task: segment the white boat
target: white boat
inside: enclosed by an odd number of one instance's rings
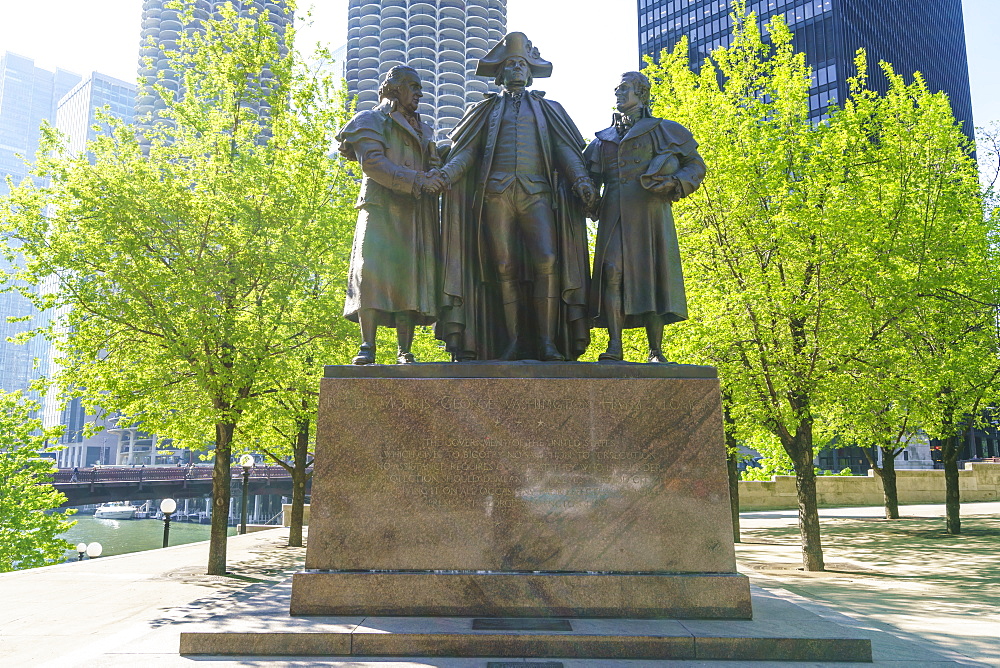
[[[135,515],[138,508],[128,502],[110,502],[99,505],[96,509],[94,515],[95,519],[132,519]]]

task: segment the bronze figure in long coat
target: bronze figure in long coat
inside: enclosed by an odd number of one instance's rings
[[[440,165],[431,128],[416,115],[421,86],[416,70],[400,65],[390,70],[380,88],[381,103],[372,110],[359,112],[337,135],[341,153],[350,160],[359,161],[364,175],[356,207],[359,211],[351,255],[344,317],[361,324],[362,345],[354,364],[374,364],[377,326],[396,327],[399,347],[397,359],[401,364],[414,362],[411,347],[415,325],[431,325],[436,319],[440,301],[439,274],[440,237],[437,193],[443,185],[441,178],[428,172]]]
[[[706,169],[692,134],[679,123],[651,116],[648,109],[649,81],[642,73],[631,72],[624,75],[616,91],[619,113],[615,114],[614,125],[597,133],[585,152],[588,168],[597,184],[603,184],[603,194],[597,215],[598,225],[590,303],[595,325],[609,329],[609,347],[600,360],[622,361],[622,328],[646,327],[649,346],[648,362],[665,362],[661,349],[663,326],[688,318],[680,255],[671,204],[695,191],[704,179]]]
[[[510,33],[479,62],[476,74],[493,76],[505,89],[470,107],[450,136],[454,143],[442,172],[450,187],[444,194],[442,212],[444,305],[438,323],[438,334],[455,359],[536,359],[546,361],[575,360],[589,344],[589,321],[586,302],[589,283],[589,263],[583,203],[591,204],[597,195],[582,158],[583,138],[560,104],[544,99],[544,93],[525,90],[534,76],[548,76],[553,66],[541,57],[523,33]]]

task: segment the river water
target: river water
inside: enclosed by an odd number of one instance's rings
[[[102,556],[110,556],[147,550],[161,548],[163,537],[163,520],[139,519],[123,520],[97,519],[90,515],[77,514],[72,517],[78,523],[61,536],[72,544],[98,542],[103,546]],[[210,525],[172,521],[170,525],[169,538],[169,546],[210,540]],[[77,558],[78,554],[75,550],[67,552],[67,560]],[[237,532],[236,527],[230,527],[229,534],[234,536]]]

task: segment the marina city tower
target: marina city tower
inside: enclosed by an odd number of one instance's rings
[[[506,0],[350,0],[348,17],[347,78],[350,93],[357,97],[358,111],[372,109],[378,102],[378,80],[395,65],[408,65],[418,71],[425,93],[418,110],[423,120],[435,129],[437,138],[443,139],[457,123],[468,104],[482,100],[490,82],[475,76],[477,61],[486,54],[490,46],[500,41],[506,32]]]
[[[227,2],[231,3],[241,16],[264,14],[281,41],[287,27],[291,24],[293,17],[286,9],[286,3],[282,0],[192,0],[194,21],[186,26],[182,22],[181,11],[167,7],[171,0],[143,0],[143,7],[139,62],[139,76],[145,80],[138,91],[135,114],[137,124],[141,127],[148,127],[158,120],[158,115],[165,107],[165,102],[153,88],[157,85],[179,93],[181,84],[179,74],[171,68],[167,52],[177,49],[181,33],[198,30],[200,21],[218,16],[218,9]],[[251,107],[266,117],[268,112],[266,100],[251,101]]]

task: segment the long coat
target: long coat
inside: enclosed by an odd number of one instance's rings
[[[492,167],[500,123],[506,102],[503,95],[489,94],[484,100],[470,107],[449,137],[454,142],[444,169],[453,185],[444,195],[442,206],[442,273],[443,307],[437,328],[437,336],[454,355],[484,360],[495,359],[507,346],[502,307],[496,288],[496,280],[482,229],[482,215],[486,186]],[[567,358],[575,361],[589,346],[589,323],[587,300],[590,279],[585,217],[580,204],[572,191],[572,183],[588,174],[581,155],[584,142],[574,123],[558,103],[544,98],[541,91],[527,91],[522,103],[535,114],[543,160],[555,214],[557,241],[557,271],[560,278],[561,303],[555,345]]]
[[[439,225],[437,197],[422,194],[418,177],[421,173],[439,165],[432,129],[421,121],[418,133],[390,101],[385,101],[374,109],[358,113],[337,135],[341,152],[347,159],[359,161],[364,174],[356,207],[359,211],[351,255],[344,317],[357,322],[359,309],[374,309],[377,325],[394,326],[394,313],[409,312],[416,324],[425,325],[435,321],[440,301],[439,276]]]
[[[603,186],[595,251],[594,269],[589,302],[596,326],[607,326],[600,307],[604,279],[603,268],[609,240],[621,230],[622,253],[624,328],[676,322],[688,318],[679,249],[670,202],[690,194],[698,188],[705,175],[705,165],[697,150],[697,144],[689,131],[676,122],[648,117],[641,119],[621,138],[613,126],[599,132],[585,150],[585,159],[595,184]],[[669,197],[649,192],[648,187],[671,176],[678,179],[682,190]]]

